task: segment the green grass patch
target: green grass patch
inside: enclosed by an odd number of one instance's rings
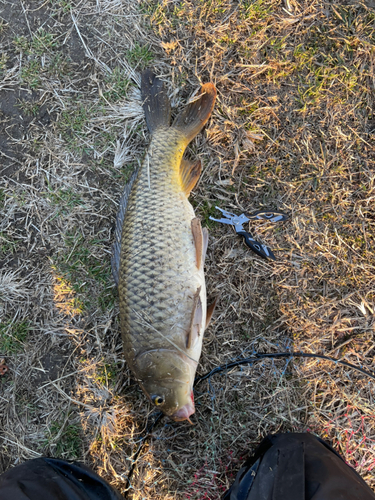
[[[40,107],[37,103],[24,100],[21,100],[17,106],[22,110],[24,114],[31,116],[35,116],[38,114]]]
[[[307,38],[303,44],[297,45],[293,51],[292,59],[295,65],[295,74],[299,79],[297,100],[304,112],[310,107],[320,104],[328,94],[334,96],[337,103],[341,103],[346,98],[342,91],[351,92],[357,89],[361,74],[360,59],[355,66],[354,62],[358,50],[364,43],[357,37],[352,35],[352,30],[347,23],[343,23],[347,29],[338,39],[328,34],[325,25],[312,27]]]
[[[76,106],[72,106],[72,108],[62,111],[59,122],[59,127],[65,134],[69,131],[73,132],[78,135],[84,133],[85,128],[88,122],[89,114],[89,109],[84,105],[76,102]]]
[[[30,49],[30,43],[28,39],[24,36],[16,36],[13,41],[13,45],[15,46],[15,50],[20,53],[22,52],[28,54]]]
[[[163,23],[166,19],[163,9],[162,5],[161,4],[148,1],[146,1],[141,3],[140,7],[140,11],[144,14],[150,17],[152,24],[154,24],[158,25]]]
[[[68,233],[64,239],[66,250],[63,256],[60,255],[54,262],[54,266],[58,274],[62,276],[70,285],[72,290],[76,295],[75,299],[77,307],[81,312],[90,309],[99,307],[103,311],[110,309],[114,306],[116,295],[113,285],[109,258],[104,260],[99,258],[94,255],[95,249],[108,242],[98,239],[85,240],[79,232],[73,233]]]
[[[4,19],[0,18],[0,35],[5,31],[8,26],[8,25],[5,21]]]
[[[228,4],[226,0],[199,0],[199,4],[202,5],[208,15],[221,15],[225,13],[228,9]]]
[[[142,46],[136,43],[133,49],[126,52],[126,56],[128,61],[133,67],[137,67],[139,69],[145,69],[154,58],[154,56],[150,49],[146,44]]]
[[[89,116],[93,114],[91,109],[87,106],[79,102],[72,102],[70,108],[63,110],[57,123],[57,127],[66,143],[67,147],[72,151],[81,153],[87,150],[81,139],[87,134]],[[88,152],[90,152],[91,148],[87,148]]]
[[[218,219],[222,218],[221,212],[214,207],[218,206],[222,206],[221,200],[217,200],[213,206],[208,201],[204,200],[197,209],[199,213],[201,219],[202,227],[206,227],[209,229],[213,228],[217,223],[208,218],[212,216]],[[194,201],[192,204],[194,208]]]
[[[6,354],[14,354],[24,349],[24,341],[26,340],[30,327],[29,323],[26,321],[20,321],[16,322],[9,321],[0,323],[0,350]]]
[[[99,367],[97,370],[94,378],[99,385],[104,385],[106,386],[113,385],[120,370],[115,362],[111,364],[106,363]]]
[[[229,48],[232,46],[236,43],[236,39],[235,38],[231,38],[229,35],[225,35],[220,39],[218,40],[221,45],[226,47]]]
[[[54,34],[46,32],[42,27],[35,32],[31,41],[24,36],[18,36],[14,38],[13,43],[17,52],[21,53],[25,53],[27,55],[33,55],[40,56],[48,52],[50,52],[58,46],[57,36]]]
[[[30,50],[37,55],[42,55],[47,52],[49,52],[57,47],[58,44],[56,35],[51,33],[46,32],[44,29],[40,28],[35,32],[34,37],[30,45]]]
[[[63,55],[63,54],[59,52],[55,53],[51,57],[47,70],[50,75],[54,75],[59,78],[63,78],[65,76],[69,76],[72,72],[71,63],[70,59]]]
[[[6,195],[4,189],[1,189],[0,187],[0,208],[3,208],[5,203],[4,204],[6,197]]]
[[[264,0],[246,0],[240,2],[239,6],[239,10],[240,18],[247,21],[252,21],[255,23],[252,29],[255,29],[256,25],[267,19],[272,11],[272,6],[267,4]]]
[[[117,124],[110,124],[106,130],[101,130],[99,134],[97,126],[92,120],[94,116],[104,116],[107,112],[104,106],[104,101],[100,104],[84,104],[78,100],[70,102],[68,107],[61,112],[60,117],[56,123],[57,130],[59,131],[68,149],[77,153],[84,153],[92,159],[94,164],[101,164],[108,161],[109,154],[114,152],[117,138],[123,131],[122,126]],[[124,97],[128,86],[128,82],[123,81],[120,73],[115,74],[113,82],[117,81],[112,88],[104,92],[103,96],[109,97],[113,103]],[[112,164],[114,158],[110,156],[109,163]],[[101,154],[104,150],[105,154]]]
[[[37,88],[40,84],[40,76],[43,70],[41,64],[38,60],[34,59],[29,61],[22,67],[21,72],[21,81],[26,84],[32,89]]]
[[[100,308],[103,312],[111,310],[114,306],[117,299],[117,294],[115,289],[110,285],[109,285],[102,291],[98,297],[98,304]]]
[[[71,10],[73,6],[71,1],[69,0],[51,0],[51,4],[55,15],[60,13],[65,14],[67,14]]]
[[[45,445],[51,444],[55,444],[54,455],[56,458],[73,459],[77,459],[81,454],[82,445],[81,432],[79,425],[73,424],[66,425],[62,428],[65,423],[56,421],[51,423],[49,430],[51,435]],[[55,443],[56,437],[57,441]]]
[[[79,232],[72,234],[67,234],[65,238],[65,243],[67,247],[72,249],[64,260],[64,264],[69,268],[70,272],[84,271],[86,275],[94,279],[99,283],[107,284],[110,276],[110,269],[107,268],[107,265],[93,255],[91,249],[94,249],[96,245],[107,243],[99,239],[85,240]]]
[[[116,102],[126,97],[130,84],[130,80],[125,77],[124,71],[117,67],[113,70],[112,74],[107,77],[105,81],[106,85],[106,90],[103,91],[103,96],[107,101],[112,102]]]
[[[5,232],[0,232],[0,255],[2,255],[13,254],[17,246],[16,242],[15,242],[11,239],[9,237]]]
[[[49,185],[48,197],[53,204],[64,207],[62,213],[66,214],[70,212],[73,208],[77,206],[84,205],[85,203],[80,197],[78,193],[76,193],[72,188],[53,190]]]
[[[0,75],[4,73],[6,69],[6,64],[8,60],[8,57],[6,53],[2,53],[0,56]]]

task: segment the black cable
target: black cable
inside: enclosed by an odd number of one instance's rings
[[[343,365],[360,372],[375,380],[375,374],[361,368],[348,362],[327,356],[313,353],[296,352],[285,352],[281,353],[255,353],[252,357],[240,359],[239,360],[219,366],[202,376],[196,377],[194,385],[195,386],[206,379],[217,373],[221,373],[227,370],[240,365],[249,364],[261,359],[270,358],[290,358],[294,357],[317,358],[326,360]]]
[[[195,388],[199,383],[215,374],[222,373],[234,367],[246,364],[250,364],[265,358],[315,358],[327,360],[350,368],[362,373],[375,380],[375,374],[371,372],[367,371],[362,368],[345,361],[323,355],[311,353],[297,352],[281,352],[277,353],[254,353],[250,358],[243,358],[217,367],[208,372],[204,375],[196,377],[194,384]],[[153,417],[151,424],[147,423],[144,433],[140,440],[139,446],[134,456],[133,461],[128,474],[126,484],[125,498],[127,498],[130,486],[130,482],[139,456],[143,448],[145,441],[152,431],[163,415],[163,412],[158,412],[151,415],[150,419]]]
[[[315,358],[324,359],[327,361],[331,361],[336,364],[340,364],[362,373],[375,380],[375,374],[346,361],[328,356],[324,356],[323,354],[317,354],[306,352],[273,352],[269,353],[256,353],[249,358],[245,358],[218,366],[207,373],[195,378],[194,386],[198,385],[199,383],[217,373],[221,373],[236,366],[245,365],[252,363],[261,359],[270,358]]]

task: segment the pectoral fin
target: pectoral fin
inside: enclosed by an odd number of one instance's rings
[[[193,236],[195,246],[196,254],[196,265],[198,269],[200,268],[203,260],[204,247],[205,243],[200,221],[197,217],[191,220],[191,228]]]
[[[206,262],[205,261],[208,246],[209,234],[208,230],[207,228],[203,228],[202,232],[203,236],[203,250],[202,263]]]
[[[192,162],[186,159],[182,159],[180,167],[180,172],[182,187],[186,195],[189,196],[190,193],[195,186],[200,176],[202,167],[201,166],[201,161],[199,160]]]
[[[195,345],[197,339],[202,328],[203,312],[202,301],[201,303],[200,295],[201,287],[199,287],[196,292],[193,299],[193,307],[191,320],[187,338],[186,347],[190,348]]]

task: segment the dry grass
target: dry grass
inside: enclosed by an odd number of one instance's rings
[[[151,409],[123,362],[119,334],[117,298],[110,271],[110,250],[117,204],[124,183],[146,149],[148,140],[140,106],[139,85],[141,68],[153,65],[169,85],[174,112],[202,82],[213,80],[218,90],[218,103],[206,132],[193,141],[188,154],[202,158],[203,174],[191,200],[211,235],[206,268],[209,296],[221,295],[215,318],[206,334],[199,372],[255,351],[275,352],[291,348],[338,357],[374,371],[375,279],[374,75],[375,14],[371,2],[361,3],[317,1],[307,2],[266,0],[144,1],[30,1],[17,4],[1,0],[0,39],[0,153],[2,163],[0,185],[0,359],[4,359],[11,373],[0,378],[1,470],[41,454],[85,460],[122,492]],[[162,420],[145,443],[134,469],[129,496],[135,499],[160,498],[218,499],[232,481],[244,457],[268,432],[309,430],[327,439],[374,488],[375,456],[374,383],[361,375],[327,362],[307,360],[266,360],[213,377],[197,387],[195,426]],[[216,205],[238,213],[263,207],[279,208],[291,213],[291,221],[279,226],[252,225],[250,231],[273,248],[279,261],[270,264],[251,253],[229,228],[209,221]]]

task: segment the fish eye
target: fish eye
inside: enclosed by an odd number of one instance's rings
[[[164,402],[165,401],[163,396],[161,396],[153,395],[151,398],[153,403],[157,406],[159,406],[163,404]]]

